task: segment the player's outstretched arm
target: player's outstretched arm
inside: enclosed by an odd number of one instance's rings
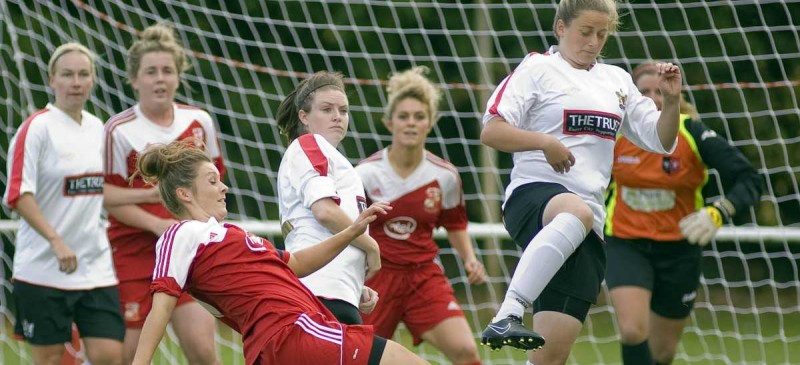
[[[145,321],[138,344],[132,365],[149,365],[158,346],[164,334],[166,326],[170,319],[177,302],[178,298],[162,292],[157,292],[153,294],[152,307]]]
[[[161,203],[159,192],[157,187],[143,188],[128,188],[120,187],[106,182],[103,189],[104,207],[111,207],[121,205],[135,204],[152,203]]]
[[[355,239],[363,234],[366,230],[369,224],[377,218],[377,214],[385,214],[392,208],[384,203],[375,203],[371,206],[362,212],[356,220],[350,225],[333,236],[313,246],[294,252],[290,257],[288,265],[298,277],[304,277],[314,272],[331,261]]]
[[[663,97],[663,104],[660,116],[657,123],[658,135],[665,150],[669,151],[675,143],[680,124],[680,97],[682,77],[680,69],[671,63],[657,63],[656,66],[659,79],[658,84]]]

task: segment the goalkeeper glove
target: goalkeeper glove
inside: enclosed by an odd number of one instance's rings
[[[709,243],[722,224],[723,218],[730,219],[736,210],[728,199],[722,199],[709,206],[702,208],[695,212],[688,215],[681,220],[679,224],[682,233],[689,243],[702,245],[703,246]]]

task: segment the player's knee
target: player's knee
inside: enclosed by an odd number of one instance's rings
[[[220,363],[217,358],[215,349],[212,343],[212,346],[198,346],[194,348],[189,351],[185,351],[185,355],[187,359],[190,364],[205,365],[219,365]]]
[[[621,343],[627,345],[634,345],[639,344],[646,340],[648,337],[647,329],[645,325],[638,323],[620,323],[620,333]]]
[[[476,343],[466,343],[462,344],[459,344],[450,349],[447,354],[450,360],[455,364],[474,364],[480,361],[477,349]]]

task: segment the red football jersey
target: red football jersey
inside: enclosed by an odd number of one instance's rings
[[[386,215],[378,215],[377,219],[370,225],[369,233],[380,245],[382,258],[392,263],[403,265],[428,262],[434,259],[438,253],[438,247],[433,239],[433,230],[442,225],[448,230],[463,230],[467,228],[467,219],[461,183],[458,173],[453,165],[427,151],[423,160],[414,172],[406,178],[402,178],[396,174],[387,157],[388,150],[384,149],[361,162],[356,168],[363,182],[368,199],[372,201],[389,201],[393,209]]]
[[[280,336],[273,337],[296,323],[302,315],[334,319],[330,313],[298,279],[287,265],[290,254],[276,249],[268,240],[252,235],[235,225],[219,223],[212,217],[208,222],[184,221],[171,226],[159,240],[156,247],[157,258],[151,289],[155,292],[163,292],[176,297],[183,291],[187,291],[223,322],[243,335],[246,359],[255,359],[269,341],[280,341]]]

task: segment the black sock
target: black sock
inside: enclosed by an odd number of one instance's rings
[[[624,365],[648,365],[654,363],[652,358],[647,339],[641,343],[634,345],[622,345],[622,359]]]

